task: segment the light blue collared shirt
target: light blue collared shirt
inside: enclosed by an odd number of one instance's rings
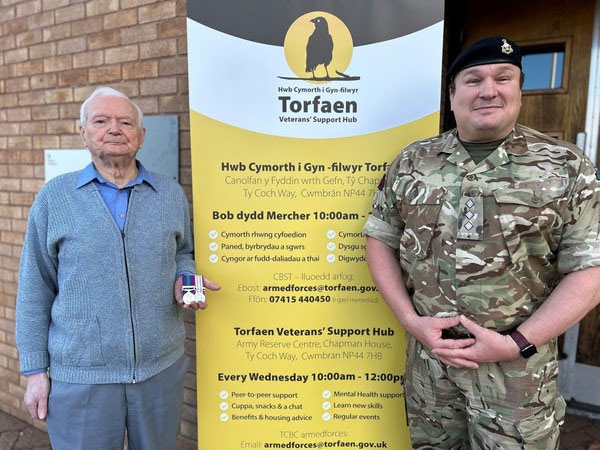
[[[128,202],[131,191],[135,185],[141,184],[144,182],[148,183],[155,191],[156,189],[155,184],[150,173],[143,166],[139,161],[137,161],[138,171],[136,178],[121,188],[119,188],[114,184],[102,177],[98,172],[92,162],[82,170],[75,187],[79,188],[91,182],[95,184],[120,230],[123,231],[126,221]]]

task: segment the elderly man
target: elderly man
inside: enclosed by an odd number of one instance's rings
[[[557,359],[556,338],[576,323],[598,302],[600,282],[600,186],[594,168],[577,147],[516,124],[521,104],[521,58],[519,48],[507,38],[493,37],[476,42],[459,55],[449,70],[451,108],[458,127],[436,137],[411,144],[396,158],[382,182],[363,232],[367,237],[367,260],[377,288],[407,332],[407,358],[405,392],[411,437],[415,449],[556,449],[565,404],[557,390]]]
[[[188,203],[181,187],[169,178],[146,170],[135,158],[144,141],[143,115],[138,107],[119,91],[104,87],[96,90],[81,106],[81,139],[91,153],[92,163],[83,170],[57,177],[43,187],[31,208],[20,267],[16,317],[16,333],[21,369],[28,377],[25,401],[32,418],[46,420],[53,449],[122,449],[126,429],[130,448],[161,449],[174,448],[178,431],[187,359],[184,354],[184,329],[181,308],[204,308],[205,304],[183,304],[181,275],[195,273]],[[215,290],[220,287],[206,279],[206,287]]]

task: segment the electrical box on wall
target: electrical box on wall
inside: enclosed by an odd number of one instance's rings
[[[176,114],[166,116],[144,116],[144,123],[146,134],[144,144],[137,154],[137,158],[148,170],[168,176],[179,182],[179,161],[178,118]],[[82,169],[92,161],[88,149],[45,149],[45,180],[47,181],[61,174]]]

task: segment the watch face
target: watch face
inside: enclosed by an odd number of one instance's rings
[[[528,358],[535,354],[537,351],[536,347],[532,344],[530,344],[521,350],[521,354],[524,358]]]

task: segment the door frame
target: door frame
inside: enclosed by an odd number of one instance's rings
[[[565,338],[563,348],[563,352],[567,354],[567,358],[559,361],[559,371],[558,384],[559,390],[566,401],[576,402],[578,407],[587,406],[595,411],[600,411],[600,390],[597,386],[600,379],[600,367],[580,363],[576,362],[576,357],[579,332],[579,324],[577,324],[565,333]]]
[[[588,94],[586,114],[585,135],[585,142],[583,148],[585,154],[590,158],[595,166],[598,161],[598,150],[600,126],[600,0],[597,0],[595,9],[590,62],[590,69],[588,87]]]
[[[559,374],[558,383],[559,389],[565,400],[575,402],[578,407],[587,406],[600,411],[600,367],[580,363],[576,362],[580,326],[579,322],[566,332],[563,347],[563,353],[567,355],[566,359],[559,361]],[[600,0],[596,0],[590,61],[590,72],[589,76],[585,131],[577,135],[577,144],[596,166],[598,159],[598,148],[600,128]]]

